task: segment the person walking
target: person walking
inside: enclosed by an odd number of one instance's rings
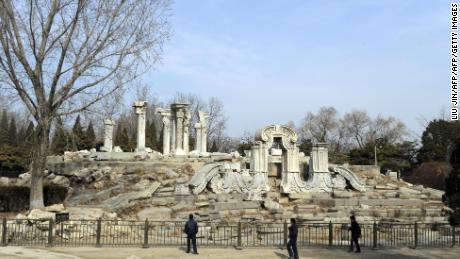
[[[351,231],[351,235],[350,246],[349,252],[353,252],[354,243],[356,246],[356,253],[361,253],[361,250],[359,244],[359,240],[358,240],[361,236],[361,230],[360,226],[356,220],[355,216],[350,216],[351,226],[349,227],[349,231]]]
[[[196,235],[198,232],[198,226],[197,222],[193,219],[193,214],[191,214],[189,215],[189,219],[186,223],[184,229],[184,231],[187,235],[187,249],[186,253],[190,253],[190,243],[192,242],[194,254],[198,254],[197,250],[196,241]]]
[[[297,248],[297,244],[298,228],[295,218],[291,218],[290,220],[291,224],[288,229],[289,231],[289,240],[287,244],[287,249],[289,254],[289,258],[292,259],[297,259],[299,258]]]

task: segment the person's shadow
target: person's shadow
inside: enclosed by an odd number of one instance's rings
[[[289,259],[289,256],[286,255],[282,253],[278,252],[273,252],[280,258],[285,259]]]

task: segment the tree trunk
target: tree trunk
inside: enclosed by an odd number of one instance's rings
[[[49,144],[50,124],[49,120],[42,120],[38,126],[37,142],[35,150],[33,157],[31,174],[30,199],[30,210],[35,209],[39,209],[44,207],[43,190],[43,178],[44,172],[46,168],[46,160],[48,153]]]

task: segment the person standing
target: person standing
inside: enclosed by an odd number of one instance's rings
[[[198,254],[197,250],[196,241],[196,235],[198,232],[198,226],[197,222],[193,219],[193,214],[191,214],[189,215],[189,219],[186,223],[185,226],[184,231],[187,235],[187,253],[190,253],[190,243],[192,242],[194,252],[192,253],[197,254]]]
[[[297,248],[297,244],[298,228],[295,218],[291,218],[290,220],[291,224],[288,229],[289,231],[289,240],[287,244],[287,249],[289,254],[289,258],[292,259],[297,259],[299,258]]]
[[[351,231],[350,249],[348,250],[351,252],[353,252],[354,243],[356,246],[356,253],[361,253],[360,247],[359,244],[359,240],[358,240],[361,236],[361,230],[360,226],[356,220],[355,216],[350,216],[351,226],[349,227],[349,231]]]

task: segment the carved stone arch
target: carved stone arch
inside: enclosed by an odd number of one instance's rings
[[[283,144],[284,148],[288,149],[294,147],[298,139],[297,133],[291,128],[287,126],[281,125],[272,125],[261,128],[257,131],[255,135],[255,140],[258,141],[274,143],[273,142],[276,137],[281,137],[282,139]]]

